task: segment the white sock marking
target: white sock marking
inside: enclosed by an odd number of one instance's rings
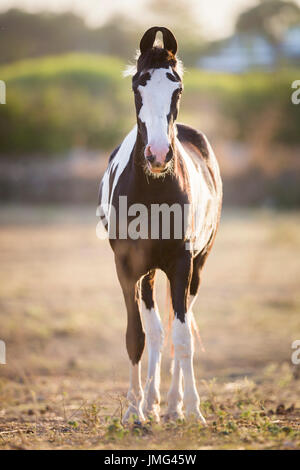
[[[184,383],[184,393],[183,398],[185,409],[187,415],[195,415],[195,417],[204,420],[200,412],[199,407],[200,401],[196,387],[193,366],[193,362],[194,346],[191,326],[192,320],[192,312],[188,311],[185,315],[185,322],[183,323],[175,316],[172,333],[175,352],[175,360],[179,363],[183,373]]]
[[[123,422],[127,422],[131,415],[136,415],[138,420],[143,421],[145,420],[144,415],[142,410],[144,395],[141,383],[141,362],[137,363],[139,364],[134,365],[130,364],[130,387],[127,396],[129,402],[129,406],[127,410],[123,419]]]
[[[142,315],[146,336],[146,340],[148,351],[148,368],[147,381],[145,389],[145,398],[144,411],[155,415],[155,419],[159,419],[160,388],[160,376],[161,354],[164,336],[162,324],[157,308],[147,309],[145,304],[142,300]]]

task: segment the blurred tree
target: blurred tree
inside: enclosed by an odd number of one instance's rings
[[[137,48],[141,37],[146,28],[156,23],[169,27],[173,29],[179,42],[181,54],[184,58],[187,65],[193,65],[199,54],[199,49],[202,43],[199,32],[199,24],[193,19],[192,11],[177,0],[161,2],[157,0],[151,0],[146,10],[143,18],[132,18],[132,15],[116,15],[112,17],[100,28],[91,29],[85,23],[83,19],[71,13],[57,14],[45,13],[33,14],[14,9],[0,14],[0,63],[5,63],[30,57],[58,54],[74,51],[92,52],[118,56],[126,60],[132,58]]]
[[[84,49],[88,41],[90,33],[83,20],[71,13],[67,13],[58,15],[48,13],[34,14],[27,13],[16,9],[12,9],[0,15],[0,62],[9,62],[23,58],[40,56],[46,54],[54,54],[73,50]]]
[[[119,14],[112,17],[100,28],[91,31],[91,40],[94,44],[90,44],[91,48],[95,51],[100,49],[103,53],[124,58],[126,60],[130,59],[134,54],[138,46],[138,39],[142,33],[142,27],[130,18],[121,14]]]
[[[5,63],[30,57],[35,57],[75,51],[93,52],[118,56],[127,59],[133,55],[137,45],[137,39],[142,33],[142,27],[138,28],[129,18],[119,15],[112,17],[103,27],[92,29],[87,26],[83,19],[71,13],[57,14],[46,13],[32,14],[20,10],[12,9],[0,15],[0,63]]]
[[[196,37],[200,38],[200,26],[198,18],[195,14],[195,9],[196,3],[192,0],[187,0],[183,2],[180,0],[150,0],[146,7],[150,14],[150,21],[157,20],[162,24],[159,25],[176,29],[176,34],[181,34],[183,33],[189,37],[195,38]]]
[[[291,1],[277,0],[260,0],[259,4],[243,12],[239,17],[236,24],[236,31],[243,33],[252,33],[259,34],[266,38],[274,46],[278,60],[280,57],[280,44],[287,29],[292,26],[297,24],[300,25],[300,9],[298,5]]]

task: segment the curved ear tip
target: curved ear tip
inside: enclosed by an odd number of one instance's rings
[[[153,26],[146,31],[142,37],[140,43],[140,47],[141,53],[152,47],[155,40],[156,33],[159,31],[162,33],[163,37],[164,47],[170,51],[175,55],[177,51],[177,42],[175,37],[171,30],[165,27]]]
[[[175,36],[173,32],[169,28],[162,26],[154,26],[146,30],[146,31],[143,36],[147,35],[149,33],[154,33],[161,32],[162,34],[166,33],[173,37],[175,40]]]
[[[149,28],[145,31],[144,35],[148,34],[150,32],[154,31],[158,32],[156,31],[162,31],[160,30],[165,28],[158,26],[153,26]]]

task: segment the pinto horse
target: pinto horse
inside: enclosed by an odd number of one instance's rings
[[[132,79],[132,88],[135,100],[137,124],[110,156],[109,164],[100,184],[99,205],[101,220],[109,234],[110,243],[114,253],[117,275],[123,291],[127,312],[126,346],[130,361],[130,386],[128,394],[129,407],[124,417],[125,423],[133,414],[139,422],[151,415],[157,422],[160,417],[160,367],[164,333],[154,294],[154,282],[156,269],[163,270],[169,281],[173,312],[172,337],[174,348],[174,357],[172,383],[168,395],[167,419],[183,418],[183,405],[186,417],[192,416],[204,422],[199,406],[200,402],[196,387],[193,366],[193,330],[194,320],[192,309],[199,288],[201,271],[213,244],[219,222],[222,198],[222,185],[217,161],[207,138],[200,132],[188,126],[176,123],[180,99],[183,87],[180,63],[176,57],[177,43],[171,31],[163,27],[151,27],[143,36],[140,43],[140,52]],[[148,374],[144,393],[141,381],[141,360],[146,338],[148,351]],[[163,34],[163,47],[153,46],[158,30]],[[159,227],[149,228],[155,214],[159,213]],[[161,227],[166,221],[164,216],[166,207],[170,209],[167,217],[170,227]],[[129,208],[124,216],[124,200]],[[139,212],[138,223],[133,217]],[[135,222],[135,232],[129,225]],[[181,219],[176,211],[181,208]]]

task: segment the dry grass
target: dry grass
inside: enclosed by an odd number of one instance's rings
[[[299,214],[261,211],[225,212],[215,246],[205,269],[201,291],[195,312],[206,352],[197,351],[196,370],[203,411],[210,425],[205,430],[195,423],[148,424],[141,428],[132,425],[124,429],[119,423],[125,406],[128,381],[128,364],[124,341],[125,315],[122,296],[115,273],[112,254],[107,244],[97,239],[95,233],[96,220],[94,208],[6,207],[0,209],[0,257],[1,261],[0,286],[0,338],[7,342],[7,365],[0,366],[0,448],[147,448],[151,449],[242,448],[297,448],[300,444],[299,366],[291,366],[291,341],[300,339],[299,290],[300,267],[298,257],[300,242]],[[165,410],[166,393],[169,382],[170,353],[167,345],[164,352],[162,380],[162,414]],[[164,306],[164,283],[161,279],[157,289],[163,318],[167,322]]]

